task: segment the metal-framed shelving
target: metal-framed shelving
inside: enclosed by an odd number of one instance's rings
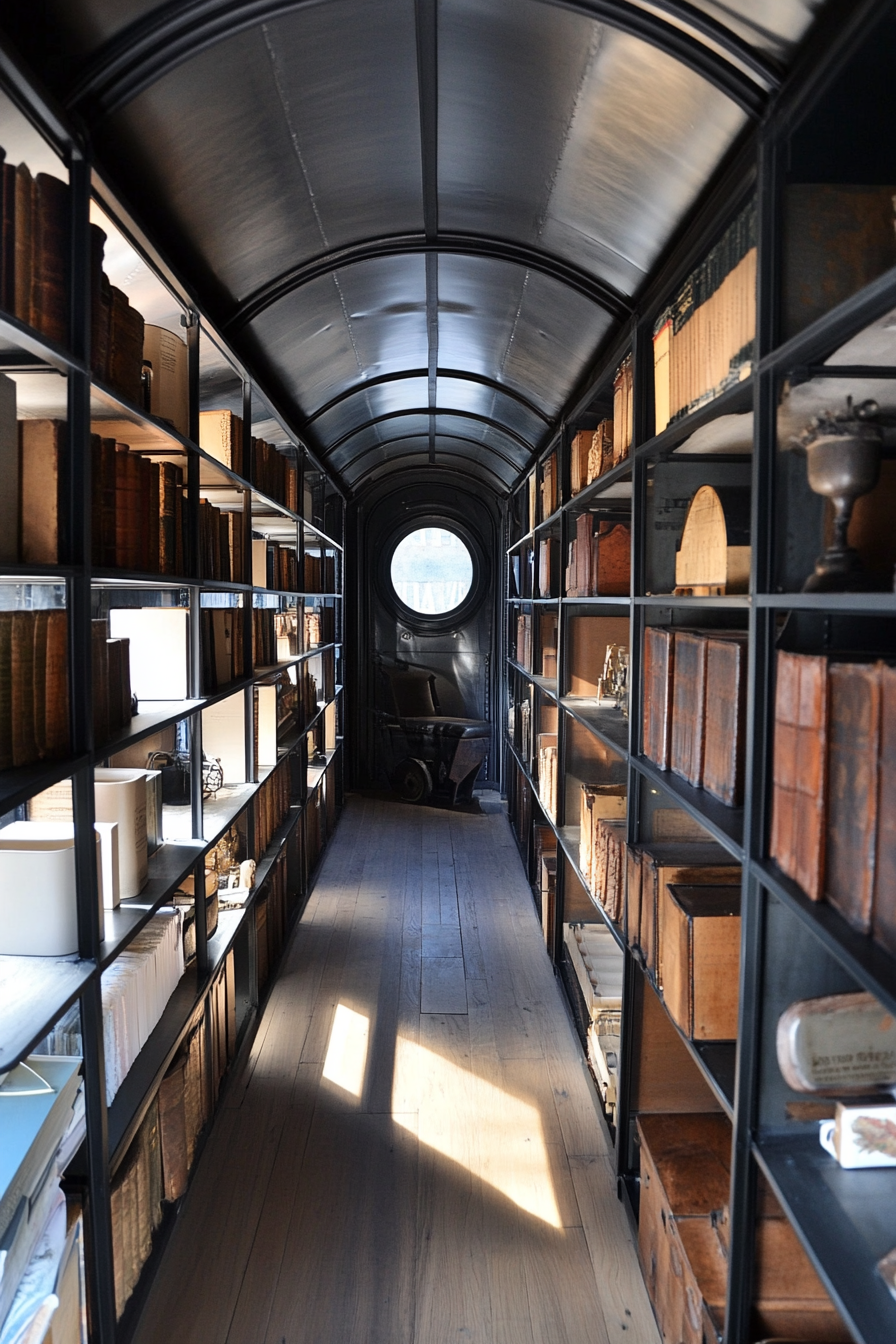
[[[896,308],[896,267],[875,278],[796,334],[785,336],[781,324],[784,210],[787,185],[799,170],[792,137],[837,97],[838,81],[888,23],[886,41],[893,42],[891,5],[874,2],[828,14],[770,108],[764,124],[740,145],[644,288],[632,323],[611,333],[589,381],[570,402],[563,426],[519,479],[506,509],[505,658],[508,703],[516,708],[515,736],[504,730],[505,786],[530,838],[533,819],[554,831],[558,855],[555,936],[563,925],[566,881],[584,890],[625,954],[617,1150],[619,1193],[634,1218],[638,1217],[638,1166],[633,1134],[639,996],[662,992],[588,888],[578,863],[579,818],[566,814],[570,743],[584,734],[614,758],[628,783],[628,842],[649,838],[647,802],[655,795],[693,820],[742,867],[740,1021],[737,1042],[693,1042],[668,1019],[707,1087],[732,1124],[729,1268],[724,1344],[747,1344],[754,1339],[753,1278],[758,1176],[766,1178],[854,1340],[870,1344],[896,1336],[896,1305],[874,1268],[877,1259],[896,1245],[896,1175],[890,1171],[843,1171],[818,1144],[817,1127],[788,1117],[788,1090],[777,1078],[773,1026],[787,1002],[850,988],[867,990],[896,1014],[896,960],[827,904],[812,901],[768,858],[775,656],[784,620],[802,621],[806,652],[859,650],[892,659],[896,648],[896,597],[892,592],[804,593],[799,590],[819,547],[818,512],[802,523],[801,578],[785,565],[783,537],[799,523],[806,494],[786,497],[780,484],[784,446],[780,441],[779,407],[785,382],[837,377],[844,397],[869,380],[896,377],[896,340],[887,363],[868,365],[836,357],[839,347]],[[641,739],[641,653],[645,626],[652,623],[706,628],[735,626],[748,634],[745,806],[731,809],[643,756]],[[757,335],[751,376],[653,434],[652,322],[749,195],[755,195],[758,225]],[[702,463],[708,471],[724,467],[750,479],[752,565],[749,592],[724,597],[677,597],[651,590],[651,481],[658,469],[685,477]],[[604,506],[631,508],[632,587],[622,599],[538,595],[538,541],[558,537],[562,568],[575,514]],[[630,633],[630,718],[569,693],[568,623],[572,616],[628,616]],[[613,373],[629,350],[635,359],[634,438],[628,457],[571,498],[568,459],[572,434],[611,413]],[[522,611],[533,616],[533,668],[539,668],[537,624],[545,611],[557,617],[557,678],[543,679],[514,658],[513,629]],[[555,816],[540,804],[535,752],[538,713],[542,705],[557,713],[558,757]],[[698,429],[704,438],[722,416],[752,414],[752,452],[688,453],[687,441]],[[561,485],[560,506],[541,522],[528,517],[529,476],[554,455]],[[531,705],[530,747],[525,757],[520,748],[519,715],[524,701]],[[854,126],[848,119],[829,180],[836,183]],[[533,840],[517,835],[523,861],[532,872]],[[882,182],[896,181],[884,148],[878,155]],[[865,642],[850,645],[851,621]],[[525,787],[532,802],[518,802]]]
[[[29,80],[9,54],[0,50],[0,101],[0,144],[3,140],[3,108],[38,132],[69,182],[71,249],[68,268],[69,342],[63,347],[9,313],[0,312],[0,374],[53,374],[53,413],[66,422],[59,563],[0,565],[0,585],[57,584],[68,614],[69,754],[0,772],[0,819],[19,815],[30,798],[55,784],[71,779],[75,840],[79,951],[69,958],[0,957],[0,1071],[6,1071],[38,1045],[65,1013],[79,1005],[87,1137],[68,1174],[84,1190],[88,1308],[91,1344],[121,1344],[132,1332],[163,1241],[175,1219],[170,1210],[131,1302],[116,1323],[110,1190],[113,1177],[157,1092],[158,1085],[237,942],[250,960],[248,1010],[241,1016],[238,1049],[248,1048],[262,1001],[256,961],[256,910],[281,859],[288,867],[290,924],[302,915],[332,823],[342,805],[342,606],[344,498],[244,364],[229,353],[248,442],[256,403],[278,424],[277,435],[296,465],[298,510],[256,487],[251,452],[240,476],[199,447],[199,343],[205,328],[192,294],[94,171],[80,135]],[[256,800],[274,768],[290,772],[289,807],[257,861],[255,888],[240,909],[221,909],[216,933],[208,935],[204,900],[195,904],[196,954],[110,1105],[106,1100],[101,977],[189,875],[202,891],[205,854],[243,816],[251,854],[255,843]],[[88,221],[92,198],[182,310],[190,368],[190,433],[186,436],[98,379],[91,370]],[[139,894],[107,912],[101,937],[93,836],[93,768],[177,725],[186,725],[191,746],[191,795],[181,839],[167,839],[149,859],[147,881]],[[184,573],[176,575],[93,567],[91,560],[91,426],[105,422],[132,427],[135,452],[149,444],[184,467]],[[146,703],[129,723],[101,742],[95,741],[92,716],[91,619],[111,601],[140,593],[165,594],[188,611],[187,699]],[[227,495],[242,511],[244,544],[257,532],[295,548],[301,591],[262,588],[246,581],[205,577],[200,568],[198,521],[199,495]],[[290,727],[278,728],[277,765],[258,769],[251,744],[253,686],[316,660],[324,674],[316,709]],[[246,730],[248,783],[225,790],[217,805],[202,798],[202,713],[233,696],[242,700]],[[232,595],[241,612],[245,656],[241,673],[212,691],[201,684],[200,613],[205,594]],[[329,607],[334,625],[325,642],[306,647],[268,667],[251,664],[253,606],[294,609],[300,629],[304,610]],[[324,591],[305,591],[305,554],[327,557],[333,577]],[[320,735],[330,712],[336,737],[309,760],[308,737]]]

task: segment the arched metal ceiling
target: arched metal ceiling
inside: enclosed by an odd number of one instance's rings
[[[120,185],[237,349],[259,365],[301,432],[351,489],[412,465],[453,465],[492,489],[505,490],[549,435],[598,347],[622,321],[665,243],[747,121],[760,116],[811,19],[817,0],[171,0],[5,0],[0,22],[87,131],[103,168]]]

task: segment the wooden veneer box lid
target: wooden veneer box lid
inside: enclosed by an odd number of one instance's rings
[[[662,1188],[665,1204],[676,1218],[707,1216],[727,1203],[729,1195],[730,1171],[731,1126],[726,1116],[718,1113],[651,1114],[641,1113],[637,1118],[642,1157],[642,1180],[658,1180]]]
[[[740,935],[740,887],[733,885],[690,885],[668,884],[663,895],[665,909],[661,923],[663,940],[661,960],[663,971],[663,998],[670,1016],[692,1040],[735,1040],[737,1035]]]

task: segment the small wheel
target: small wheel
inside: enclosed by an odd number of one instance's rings
[[[429,769],[425,763],[415,758],[404,758],[393,771],[390,780],[391,786],[403,801],[419,804],[426,801],[432,792],[433,784]]]

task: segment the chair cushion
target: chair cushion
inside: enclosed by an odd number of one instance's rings
[[[469,740],[490,737],[491,727],[488,722],[479,720],[430,715],[425,717],[401,717],[400,724],[405,731],[429,731],[434,736],[438,736]]]

